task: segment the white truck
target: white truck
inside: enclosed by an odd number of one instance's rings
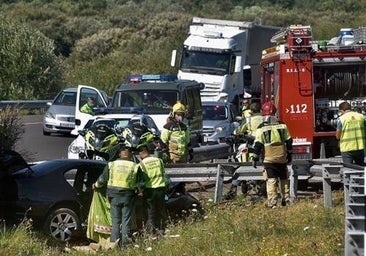
[[[259,97],[260,93],[260,62],[262,50],[271,46],[270,39],[280,28],[272,26],[265,26],[259,25],[253,22],[221,20],[194,17],[192,24],[189,29],[189,35],[184,42],[180,61],[179,65],[178,78],[183,79],[194,80],[205,84],[205,88],[201,92],[201,97],[202,101],[227,101],[233,103],[239,111],[240,98],[246,93]],[[171,65],[175,67],[177,54],[176,50],[173,50]]]

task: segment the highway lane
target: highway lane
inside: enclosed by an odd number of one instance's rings
[[[25,132],[22,137],[17,143],[15,147],[15,150],[21,153],[27,161],[32,162],[42,161],[47,160],[59,158],[67,158],[67,150],[68,146],[74,138],[73,136],[68,136],[55,134],[51,134],[51,136],[44,136],[42,130],[42,115],[31,115],[27,116],[23,116],[22,119],[23,125],[24,123]]]

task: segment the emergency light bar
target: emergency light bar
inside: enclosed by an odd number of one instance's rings
[[[177,80],[177,75],[171,74],[145,74],[143,75],[128,75],[126,79],[128,82],[133,83],[138,83],[144,81],[173,81]]]

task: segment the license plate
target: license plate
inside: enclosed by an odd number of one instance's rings
[[[72,128],[74,127],[74,124],[70,123],[60,123],[60,125],[61,127]]]

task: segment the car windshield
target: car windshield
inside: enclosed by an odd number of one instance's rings
[[[176,102],[178,95],[177,91],[168,90],[170,91],[145,90],[146,91],[132,91],[127,91],[120,92],[115,95],[116,99],[113,107],[121,108],[128,107],[138,107],[143,108],[144,113],[149,114],[167,114],[171,112],[172,107]]]
[[[53,104],[54,105],[60,105],[71,106],[75,106],[76,104],[76,92],[72,92],[64,91],[58,95]]]
[[[228,117],[228,115],[224,106],[216,105],[205,105],[207,106],[202,106],[203,110],[203,119],[206,120],[226,120]]]

